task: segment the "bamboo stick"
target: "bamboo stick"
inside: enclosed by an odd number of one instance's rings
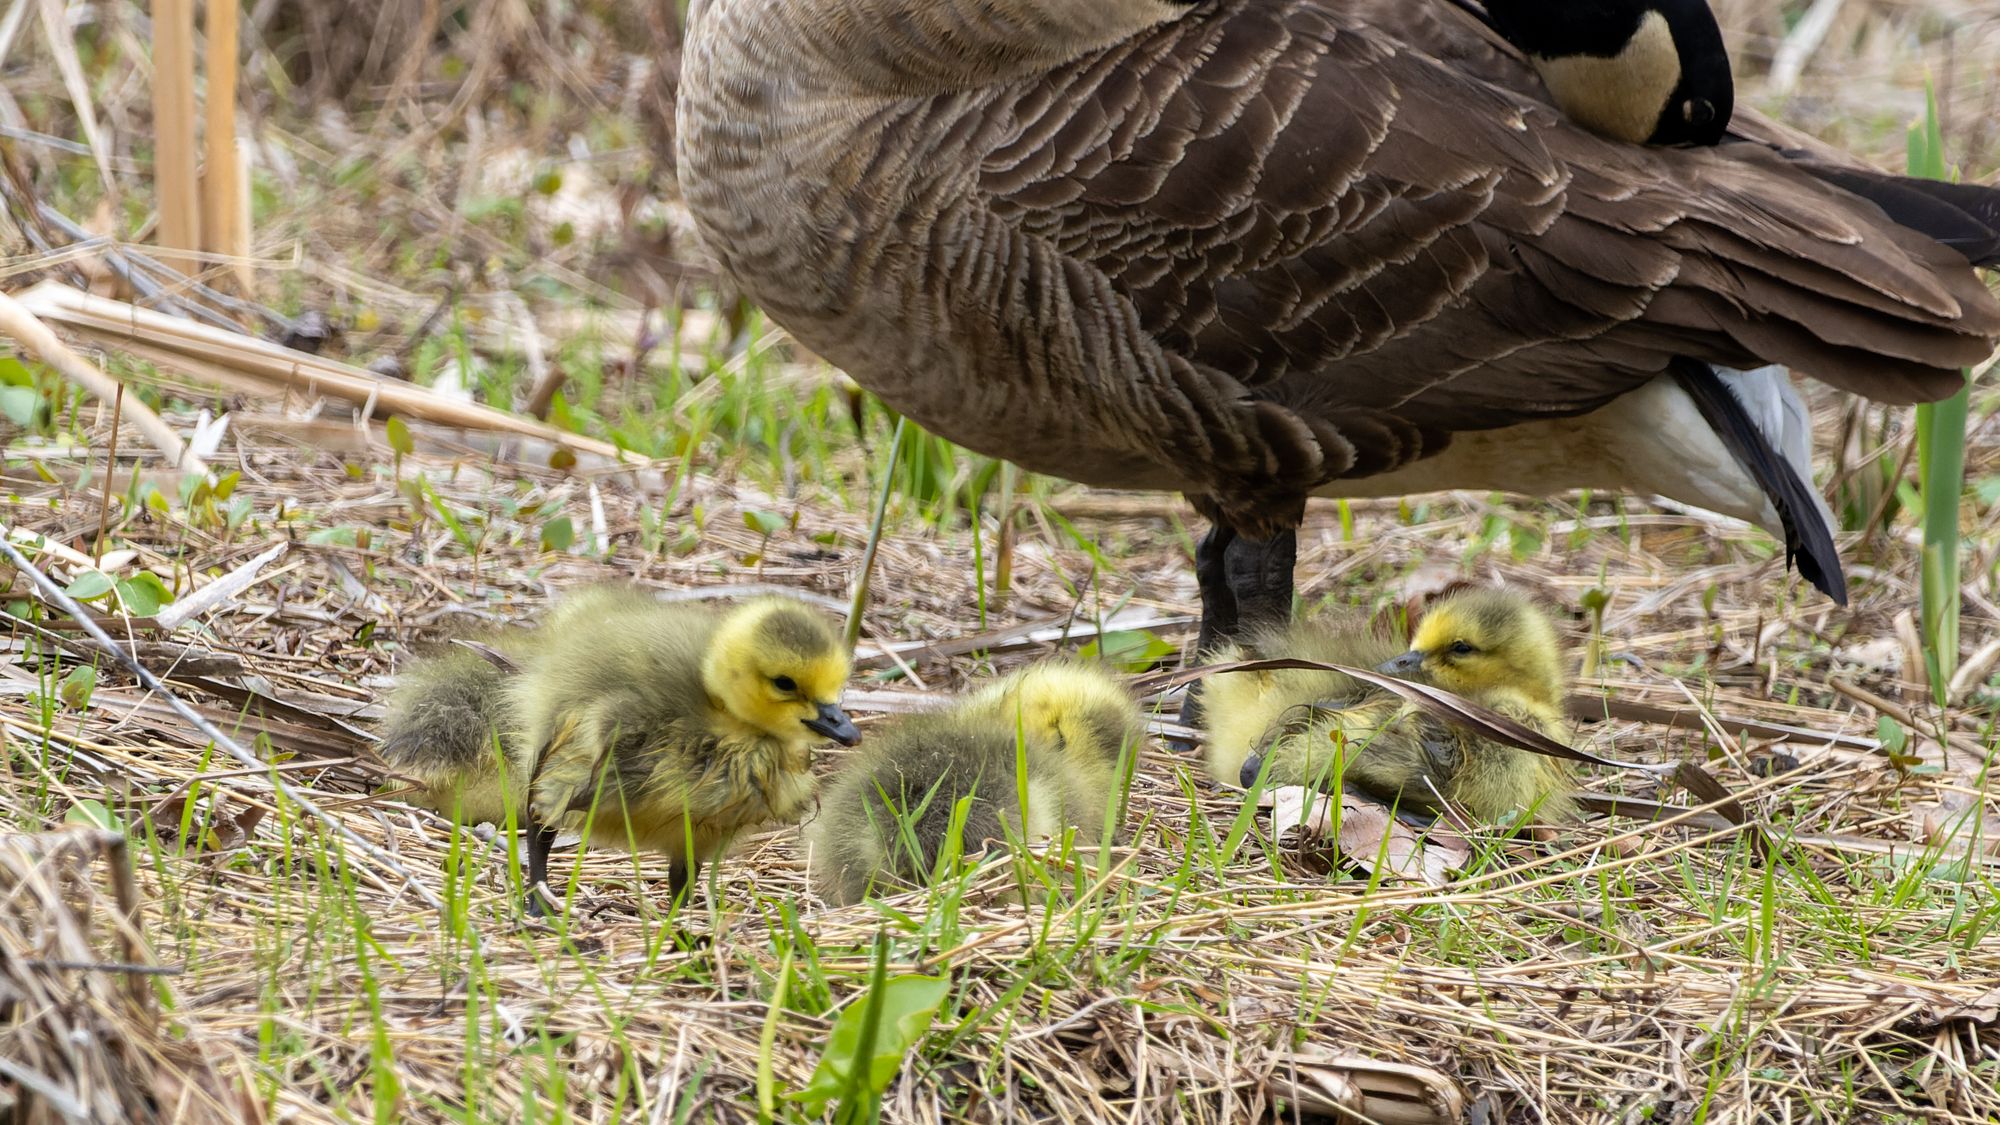
[[[196,122],[193,0],[153,0],[153,92],[156,194],[159,213],[158,242],[166,250],[198,250],[200,246],[200,203],[196,179]],[[198,271],[198,259],[193,256],[162,253],[159,260],[190,275]]]
[[[224,259],[240,293],[251,295],[254,281],[249,260],[250,240],[248,174],[236,129],[236,100],[239,60],[239,0],[206,0],[206,35],[205,166],[202,185],[201,246]]]

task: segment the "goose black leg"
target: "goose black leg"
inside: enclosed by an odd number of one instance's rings
[[[1197,543],[1195,551],[1195,568],[1201,605],[1199,631],[1192,659],[1198,662],[1235,633],[1237,620],[1236,602],[1228,582],[1226,564],[1229,545],[1236,539],[1236,533],[1224,524],[1215,523]],[[1190,727],[1199,725],[1201,717],[1198,685],[1191,685],[1185,696],[1179,716],[1180,723]]]
[[[523,828],[528,850],[528,885],[525,898],[525,908],[528,916],[538,918],[548,916],[549,906],[541,891],[546,882],[549,857],[557,834],[555,830],[529,821]]]
[[[691,890],[700,869],[699,862],[688,857],[677,857],[670,858],[668,877],[671,903],[677,907],[691,896]]]
[[[1225,525],[1216,524],[1202,537],[1195,549],[1195,568],[1201,602],[1201,617],[1195,653],[1199,656],[1218,646],[1235,633],[1237,622],[1237,604],[1228,580],[1227,557],[1230,545],[1237,539],[1237,534]]]
[[[1241,632],[1289,623],[1292,613],[1297,546],[1296,530],[1283,530],[1262,541],[1238,536],[1228,546],[1224,568],[1235,617],[1232,627]]]

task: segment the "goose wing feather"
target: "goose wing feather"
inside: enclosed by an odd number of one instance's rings
[[[1201,427],[1210,447],[1187,450],[1228,465],[1262,458],[1264,471],[1328,479],[1391,469],[1442,446],[1452,432],[1587,411],[1661,373],[1675,353],[1734,367],[1775,360],[1880,401],[1930,400],[1958,386],[1952,366],[1982,359],[2000,328],[2000,312],[1961,256],[1819,180],[1792,172],[1777,151],[1740,144],[1723,153],[1619,146],[1569,127],[1533,94],[1533,74],[1436,5],[1229,0],[1000,93],[1015,131],[986,154],[978,178],[987,206],[1008,227],[1103,280],[1101,317],[1126,316],[1191,367],[1190,402],[1246,395],[1260,406],[1252,426]],[[1454,69],[1348,12],[1350,8],[1392,22],[1394,33],[1471,66]],[[1162,439],[1190,424],[1159,418]]]

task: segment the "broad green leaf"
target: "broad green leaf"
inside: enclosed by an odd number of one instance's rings
[[[545,551],[565,551],[574,543],[574,527],[569,517],[561,516],[549,521],[543,526],[540,536],[541,549]]]
[[[316,545],[357,546],[358,528],[351,527],[332,527],[322,528],[312,532],[306,538],[306,543]]]
[[[110,577],[97,570],[89,570],[81,573],[67,586],[67,592],[74,598],[81,600],[91,600],[102,597],[114,588],[114,582]]]
[[[746,509],[742,516],[747,527],[765,537],[774,535],[785,528],[787,522],[784,517],[768,511],[757,509]]]
[[[123,831],[123,826],[109,808],[101,802],[90,799],[80,799],[71,806],[64,816],[65,823],[80,824],[115,831]]]
[[[393,452],[400,456],[409,455],[414,450],[413,442],[405,422],[397,415],[392,415],[384,422],[387,440]]]
[[[1907,745],[1907,734],[1903,727],[1887,716],[1879,716],[1877,736],[1884,749],[1893,755],[1902,752]]]
[[[174,601],[174,594],[158,576],[149,571],[142,571],[132,577],[119,581],[116,585],[120,602],[127,612],[135,616],[153,616],[160,608]]]
[[[0,357],[0,384],[15,387],[33,387],[35,380],[32,372],[22,360],[14,356]]]
[[[1124,671],[1136,673],[1150,670],[1161,661],[1178,653],[1176,647],[1148,630],[1109,632],[1081,647],[1077,655],[1084,660],[1100,660]]]
[[[17,426],[30,427],[35,424],[42,402],[40,394],[31,386],[8,385],[0,385],[0,413],[4,413],[8,420]]]
[[[58,689],[58,694],[65,706],[79,710],[87,707],[96,685],[97,679],[95,667],[82,665],[72,669],[64,678]]]
[[[949,989],[949,978],[906,975],[884,980],[844,1010],[831,1031],[825,1051],[807,1087],[794,1096],[806,1106],[809,1115],[816,1116],[835,1098],[879,1097],[901,1069],[903,1059],[928,1030]]]

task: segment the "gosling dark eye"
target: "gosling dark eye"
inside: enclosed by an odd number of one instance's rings
[[[788,693],[797,691],[797,682],[789,676],[777,676],[772,678],[771,682],[777,690]]]
[[[1460,640],[1453,643],[1450,647],[1449,652],[1455,655],[1469,655],[1476,651],[1473,645],[1464,640]]]

